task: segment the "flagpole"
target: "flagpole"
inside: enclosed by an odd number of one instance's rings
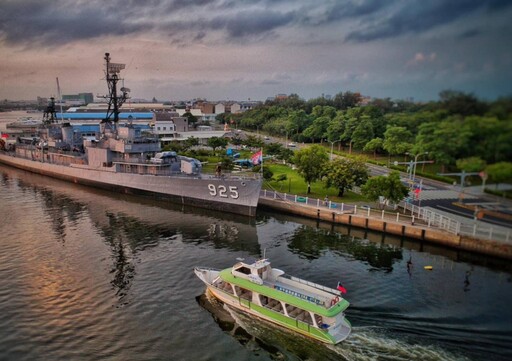
[[[263,147],[261,147],[261,166],[260,168],[262,178],[263,176]]]

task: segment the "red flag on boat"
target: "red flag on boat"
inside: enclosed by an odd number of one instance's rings
[[[344,287],[339,281],[337,287],[337,288],[340,292],[344,294],[348,292],[347,291]]]
[[[262,160],[262,150],[257,151],[259,152],[254,153],[251,157],[251,158],[253,165],[256,165],[261,164]]]

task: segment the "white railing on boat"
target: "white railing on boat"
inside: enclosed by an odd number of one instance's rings
[[[302,279],[290,275],[284,274],[279,277],[282,277],[287,278],[293,281],[318,289],[322,290],[328,293],[334,294],[342,297],[342,293],[338,290],[331,288],[318,284]]]

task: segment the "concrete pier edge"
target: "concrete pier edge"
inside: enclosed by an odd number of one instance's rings
[[[334,212],[329,209],[318,208],[313,206],[300,204],[279,199],[272,199],[264,197],[260,197],[259,202],[259,206],[268,208],[304,217],[316,219],[327,222],[347,225],[364,229],[368,229],[384,233],[406,237],[441,245],[452,248],[507,259],[512,259],[512,245],[491,240],[481,239],[453,234],[440,229],[428,228],[420,225],[406,224],[371,217],[361,214],[353,214],[350,212]]]

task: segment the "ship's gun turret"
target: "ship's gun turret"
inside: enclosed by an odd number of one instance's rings
[[[150,162],[156,164],[165,164],[170,163],[174,161],[177,161],[177,156],[176,152],[172,151],[167,151],[163,152],[160,152],[155,154],[155,156],[150,159]]]

